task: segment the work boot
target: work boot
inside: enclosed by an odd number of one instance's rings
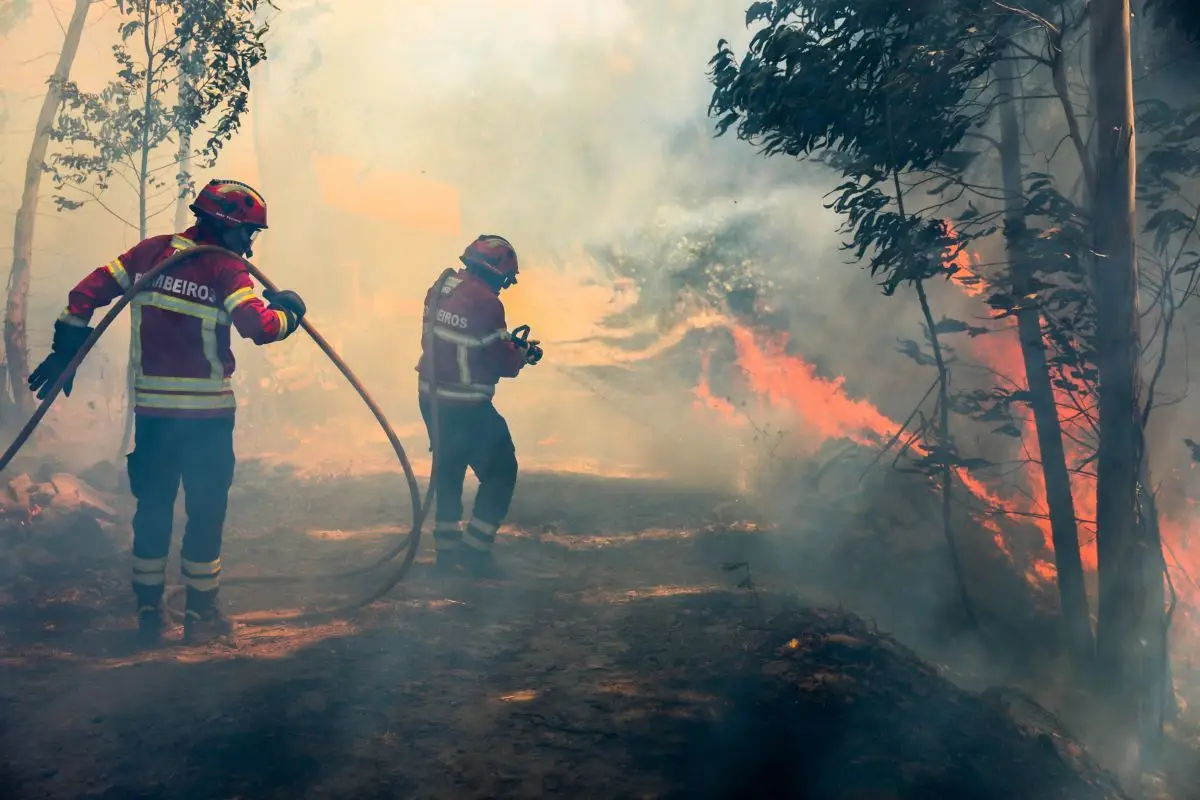
[[[481,551],[469,549],[464,549],[460,555],[459,560],[463,567],[477,580],[505,580],[506,572],[495,559],[491,551]]]
[[[235,628],[233,621],[227,618],[215,604],[197,611],[189,609],[185,615],[183,640],[185,644],[191,646],[208,644],[220,640],[230,640],[234,638]]]
[[[170,625],[170,621],[162,602],[155,605],[149,605],[138,607],[138,619],[137,642],[141,647],[152,647],[158,645],[161,641],[162,635]]]
[[[454,550],[441,550],[436,552],[436,559],[434,567],[435,574],[442,576],[449,576],[456,572],[461,563],[458,551]]]

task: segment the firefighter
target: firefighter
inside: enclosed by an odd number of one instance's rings
[[[136,425],[133,450],[127,457],[128,482],[138,505],[133,520],[132,586],[138,608],[138,637],[146,645],[157,643],[167,625],[163,597],[175,501],[182,482],[187,520],[181,547],[181,574],[186,590],[185,643],[200,644],[233,634],[233,626],[217,605],[223,527],[235,465],[233,442],[236,402],[231,383],[236,361],[231,351],[231,326],[259,346],[283,340],[296,331],[307,309],[295,291],[265,292],[266,304],[257,296],[251,279],[240,259],[207,253],[184,261],[161,274],[131,301],[131,355]],[[249,258],[256,235],[267,228],[267,204],[253,188],[233,180],[212,180],[203,188],[190,208],[197,218],[194,226],[179,234],[150,237],[86,277],[69,293],[68,304],[55,323],[52,352],[31,374],[28,387],[42,399],[90,334],[92,314],[126,292],[140,276],[169,256],[199,245],[217,245]],[[66,396],[71,394],[74,375],[63,385]]]
[[[507,515],[517,479],[518,464],[513,440],[506,421],[492,403],[498,379],[516,377],[526,365],[536,364],[543,354],[536,340],[517,340],[508,332],[500,291],[517,283],[518,263],[514,248],[503,236],[481,235],[459,257],[464,266],[444,284],[433,326],[433,342],[422,336],[422,355],[418,364],[420,409],[432,441],[431,403],[438,402],[439,428],[434,479],[436,495],[434,535],[438,572],[447,573],[462,567],[476,578],[500,578],[504,575],[491,553],[498,527]],[[462,495],[468,467],[480,482],[472,513],[464,528]],[[437,395],[432,395],[428,361],[429,348],[435,348]],[[423,312],[427,324],[436,285],[428,291]]]

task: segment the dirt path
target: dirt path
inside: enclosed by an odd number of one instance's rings
[[[721,675],[720,661],[736,658],[746,625],[762,615],[754,594],[735,587],[743,573],[722,570],[723,560],[749,543],[755,534],[721,529],[697,536],[721,499],[642,483],[529,476],[497,547],[515,579],[483,585],[432,577],[426,549],[411,578],[390,599],[351,621],[308,628],[247,631],[236,650],[172,647],[149,654],[123,655],[130,630],[122,564],[103,564],[69,588],[45,579],[10,592],[3,613],[2,744],[10,765],[4,797],[56,798],[336,797],[667,796],[685,780],[686,743],[703,740],[696,730],[718,713],[717,692],[705,690],[705,676]],[[307,484],[250,474],[235,498],[226,557],[228,573],[326,570],[364,561],[387,544],[382,530],[399,503],[391,476]],[[235,611],[328,601],[332,595],[309,596],[313,588],[272,586],[226,592]]]

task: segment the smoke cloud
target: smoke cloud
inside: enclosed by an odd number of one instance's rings
[[[571,369],[570,357],[585,363],[579,344],[602,335],[601,322],[626,302],[600,252],[617,247],[655,265],[647,241],[664,242],[740,224],[757,255],[786,278],[788,291],[819,291],[826,310],[846,301],[853,284],[861,298],[874,300],[860,274],[840,263],[833,217],[821,208],[822,177],[800,164],[760,158],[742,142],[712,137],[706,64],[720,36],[741,36],[742,2],[591,3],[458,2],[300,5],[272,15],[268,62],[256,69],[246,123],[212,170],[198,170],[195,178],[236,177],[260,187],[270,203],[271,229],[261,240],[255,259],[276,281],[307,296],[312,321],[336,343],[419,453],[424,449],[415,400],[420,306],[425,290],[476,233],[495,232],[511,238],[522,259],[522,283],[505,295],[510,325],[529,323],[549,351],[544,365],[501,387],[498,404],[510,418],[524,462],[624,473],[730,475],[719,463],[746,443],[713,444],[697,433],[705,418],[692,410],[695,362],[672,374],[628,374],[619,394]],[[310,343],[300,341],[264,350],[238,344],[243,450],[269,452],[291,441],[288,459],[359,468],[388,458],[371,420]],[[118,182],[104,199],[112,215],[94,203],[77,212],[55,213],[45,179],[37,234],[31,319],[33,357],[40,358],[66,291],[82,274],[136,242],[136,232],[114,217],[133,218],[137,198]],[[62,35],[52,6],[36,7],[0,55],[10,118],[3,132],[0,210],[12,220],[40,93]],[[80,404],[100,417],[84,434],[90,456],[110,452],[119,429],[121,381],[128,329],[119,322],[81,372],[76,395],[54,412],[61,427]],[[116,14],[98,8],[91,19],[72,77],[93,91],[112,77]],[[679,288],[665,271],[643,288],[642,306],[669,308]],[[827,314],[793,320],[815,353],[834,335]],[[171,197],[162,196],[150,232],[170,231]]]

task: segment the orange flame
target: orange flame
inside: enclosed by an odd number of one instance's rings
[[[1182,575],[1183,579],[1172,581],[1181,603],[1180,613],[1184,618],[1194,619],[1200,606],[1200,585],[1195,580],[1200,564],[1200,552],[1191,546],[1187,523],[1164,516],[1159,520],[1167,563],[1172,572]],[[1040,468],[1040,449],[1032,413],[1027,413],[1020,423],[1030,463],[1023,476],[1030,496],[1010,499],[1007,505],[1009,509],[1032,515],[1044,538],[1046,551],[1054,553],[1044,480]],[[1003,334],[974,339],[972,349],[975,357],[1021,389],[1027,388],[1015,317],[1003,318]],[[1080,537],[1080,550],[1085,569],[1095,572],[1098,563],[1094,522],[1097,512],[1097,488],[1094,476],[1075,469],[1070,474],[1072,494]],[[1053,386],[1068,464],[1077,465],[1084,463],[1088,455],[1086,448],[1079,443],[1091,438],[1090,423],[1086,415],[1079,412],[1079,401],[1061,387]],[[989,286],[977,273],[978,261],[962,249],[952,261],[960,271],[954,282],[969,296],[980,296]],[[1036,568],[1037,578],[1048,582],[1054,580],[1057,574],[1053,563],[1039,562]],[[1195,626],[1181,629],[1185,636],[1196,634]],[[1186,504],[1195,506],[1195,500],[1188,499]],[[1043,341],[1049,342],[1043,327]]]
[[[752,391],[772,405],[795,411],[801,426],[819,440],[844,437],[865,445],[876,445],[895,434],[899,426],[867,401],[846,396],[843,378],[827,379],[818,376],[814,367],[801,358],[787,353],[787,334],[763,335],[722,317],[716,326],[728,328],[735,342],[738,365]],[[1037,526],[1042,535],[1047,558],[1034,560],[1026,578],[1037,585],[1055,580],[1054,552],[1035,424],[1030,412],[1017,420],[1029,464],[1020,476],[1023,487],[992,487],[965,470],[956,470],[957,476],[974,497],[996,514],[1010,513]],[[1025,389],[1024,366],[1015,317],[1004,317],[999,332],[970,339],[971,354],[1016,389]],[[1189,580],[1174,582],[1185,606],[1180,614],[1190,618],[1200,606],[1200,586],[1190,576],[1200,575],[1200,545],[1189,547],[1184,524],[1164,518],[1161,531],[1168,550],[1168,562]],[[1070,478],[1080,533],[1082,558],[1086,569],[1095,571],[1097,563],[1094,532],[1096,489],[1094,477],[1075,469]],[[1069,465],[1082,465],[1088,453],[1082,444],[1092,436],[1086,415],[1078,413],[1078,401],[1061,388],[1054,387]],[[991,288],[978,272],[979,260],[964,248],[954,248],[946,254],[947,265],[955,268],[953,282],[969,297],[981,297]],[[727,419],[745,420],[727,399],[713,397],[708,381],[710,355],[702,355],[702,378],[695,390],[698,407],[712,409]],[[992,534],[995,545],[1011,557],[1011,548],[995,518],[985,515],[978,521]]]

